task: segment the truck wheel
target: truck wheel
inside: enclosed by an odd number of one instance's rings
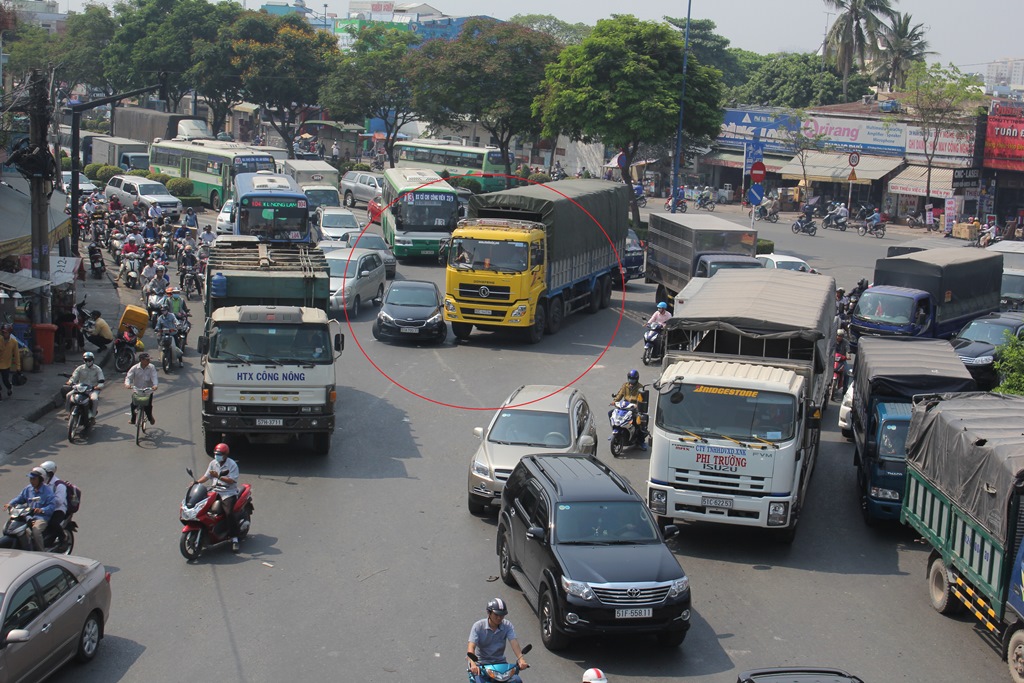
[[[474,325],[466,323],[462,323],[452,322],[452,332],[457,339],[461,341],[465,341],[469,339]]]
[[[588,309],[588,313],[593,314],[597,313],[601,307],[601,299],[603,292],[601,279],[600,278],[595,281],[592,291],[591,290]]]
[[[355,202],[353,194],[351,191],[346,191],[344,197],[344,201],[345,205],[354,208],[355,206]]]
[[[546,310],[543,303],[538,302],[535,312],[534,321],[527,332],[529,344],[539,343],[543,337],[546,325]]]
[[[325,456],[329,454],[330,450],[331,433],[312,433],[313,447],[313,452],[317,455]]]
[[[216,191],[211,193],[210,199],[210,203],[211,207],[214,212],[219,212],[221,208],[221,201],[219,193],[218,194]]]
[[[937,556],[932,559],[928,573],[929,598],[932,606],[938,613],[945,615],[953,615],[962,611],[962,605],[953,594],[952,589],[947,577],[947,573],[944,562],[941,556]]]
[[[612,292],[612,284],[609,276],[604,276],[600,279],[601,283],[601,299],[600,306],[602,309],[610,307]]]
[[[1011,680],[1015,683],[1024,683],[1024,629],[1016,629],[1009,637],[1006,658],[1008,664]]]
[[[550,307],[547,314],[546,334],[557,334],[560,330],[564,321],[565,307],[562,297],[555,297],[550,302]]]

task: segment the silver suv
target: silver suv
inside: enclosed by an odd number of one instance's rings
[[[556,385],[524,385],[514,391],[495,414],[487,428],[476,427],[473,432],[482,442],[470,462],[468,477],[468,510],[474,514],[482,514],[490,506],[500,506],[502,489],[510,474],[523,456],[533,454],[579,453],[595,454],[597,433],[593,414],[585,397],[581,391],[572,387],[561,388]]]
[[[359,202],[365,205],[375,197],[383,193],[383,179],[382,175],[361,171],[349,171],[343,177],[340,183],[344,206],[353,207]]]
[[[183,211],[182,201],[172,195],[162,183],[135,176],[123,175],[112,176],[105,187],[105,193],[108,200],[113,196],[117,196],[122,205],[129,207],[138,200],[140,207],[147,211],[154,204],[158,205],[161,209],[165,218],[174,221],[179,220]]]

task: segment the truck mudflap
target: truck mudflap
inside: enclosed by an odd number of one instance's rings
[[[265,434],[295,432],[333,432],[335,425],[335,414],[297,415],[276,415],[268,414],[262,415],[212,414],[204,412],[202,416],[202,422],[204,429],[225,433],[252,433]]]

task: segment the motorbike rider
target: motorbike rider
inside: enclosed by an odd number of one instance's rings
[[[186,270],[191,269],[196,269],[198,264],[198,260],[191,245],[185,245],[182,252],[178,270],[179,270],[179,286],[183,288]]]
[[[671,319],[672,315],[668,310],[668,306],[666,302],[659,302],[657,305],[656,310],[648,320],[646,325],[659,324],[664,325],[667,321]]]
[[[710,201],[711,197],[711,191],[710,187],[706,185],[700,193],[698,199],[698,205],[702,206],[706,204]]]
[[[55,503],[55,508],[49,520],[48,527],[58,542],[63,543],[65,539],[63,526],[66,519],[68,510],[67,495],[68,490],[65,482],[55,476],[57,464],[52,461],[45,461],[38,466],[46,472],[46,483],[53,491]]]
[[[183,225],[192,230],[198,230],[198,217],[192,207],[188,207],[183,218]]]
[[[642,183],[638,179],[633,187],[634,193],[637,198],[644,196],[644,188]]]
[[[146,221],[145,226],[142,231],[142,238],[147,241],[151,240],[156,241],[159,235],[158,231],[152,219]]]
[[[844,224],[848,221],[849,215],[849,211],[846,206],[845,203],[841,203],[837,211],[836,216],[836,224]]]
[[[147,259],[146,264],[143,268],[140,274],[140,278],[144,288],[157,274],[157,267],[155,261],[152,256]]]
[[[161,307],[161,313],[156,322],[155,329],[159,336],[164,330],[169,331],[172,335],[176,358],[180,358],[182,354],[180,346],[180,336],[178,326],[178,319],[172,311],[168,303],[164,303]]]
[[[865,225],[869,230],[873,230],[875,226],[882,222],[882,219],[878,207],[875,207],[872,214],[865,220]]]
[[[994,221],[991,225],[983,224],[979,236],[979,245],[983,248],[987,247],[990,242],[998,236],[998,226]]]
[[[189,233],[188,224],[184,222],[175,229],[173,236],[173,240],[177,241],[184,240]],[[190,213],[192,211],[191,206],[189,209]],[[191,214],[194,216],[194,213]]]
[[[866,278],[861,278],[863,279],[859,280],[855,288],[850,292],[850,299],[855,298],[859,299],[868,288],[870,284]]]
[[[639,379],[639,372],[635,369],[631,369],[627,374],[627,381],[622,384],[620,388],[612,397],[613,404],[623,400],[638,405],[638,410],[643,401]],[[647,450],[645,439],[647,434],[643,434],[644,438],[640,439],[639,450]],[[610,420],[614,407],[608,411],[608,416]],[[636,426],[640,429],[639,422]]]
[[[813,219],[814,210],[814,206],[808,202],[809,203],[805,203],[801,210],[802,215],[799,220],[802,225],[806,225],[810,223]]]
[[[93,332],[87,336],[88,341],[96,345],[99,351],[105,350],[106,346],[113,342],[113,335],[109,324],[102,319],[100,310],[93,310],[90,314],[93,324]]]
[[[467,657],[469,669],[477,683],[485,683],[487,679],[481,673],[480,665],[506,663],[505,654],[505,645],[507,640],[517,658],[517,663],[520,669],[529,668],[520,647],[513,624],[504,618],[509,613],[505,601],[500,598],[494,598],[487,603],[487,617],[476,622],[471,626],[467,647],[467,653],[476,655],[477,663]],[[521,679],[518,675],[509,680],[513,682],[521,683]]]
[[[129,235],[122,247],[121,252],[123,258],[133,254],[137,254],[139,251],[139,246],[137,243],[137,239],[135,235]]]
[[[147,215],[150,220],[147,221],[147,225],[151,225],[154,223],[161,226],[163,222],[163,209],[157,204],[151,204],[147,212]]]
[[[130,390],[152,388],[155,393],[159,385],[158,374],[155,366],[151,365],[149,353],[144,352],[139,355],[139,361],[130,369],[126,375],[124,384],[126,388]],[[153,415],[153,402],[152,398],[144,407],[145,417],[155,426],[155,419]],[[131,412],[130,424],[135,425],[137,416],[137,409],[133,401],[130,406]]]
[[[196,482],[203,483],[214,479],[214,487],[218,487],[217,491],[221,506],[221,512],[229,525],[229,532],[232,538],[232,552],[239,552],[239,543],[237,535],[237,522],[233,512],[234,505],[238,495],[237,481],[240,473],[236,461],[229,457],[230,452],[229,445],[220,442],[214,449],[214,458],[209,465],[207,471]]]
[[[72,386],[80,383],[84,383],[92,387],[90,397],[92,404],[90,415],[90,419],[94,419],[98,412],[98,403],[99,393],[105,383],[105,378],[102,369],[95,362],[95,355],[91,352],[84,352],[83,357],[83,364],[78,366],[71,375],[66,384]]]
[[[608,680],[604,672],[598,668],[590,668],[583,673],[581,683],[608,683]]]
[[[211,225],[206,225],[202,233],[199,237],[199,241],[204,245],[208,245],[212,243],[216,238],[216,234],[213,233]]]
[[[177,317],[180,313],[190,314],[190,311],[185,300],[182,296],[180,287],[167,287],[165,291],[164,303],[170,308],[170,312]]]
[[[35,467],[28,473],[29,485],[25,487],[19,495],[4,505],[5,511],[14,506],[34,502],[36,506],[31,509],[32,515],[29,522],[34,550],[45,551],[43,535],[55,508],[55,501],[53,491],[45,482],[46,472],[40,467]]]

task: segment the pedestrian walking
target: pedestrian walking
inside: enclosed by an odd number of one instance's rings
[[[317,152],[319,159],[324,160],[325,156],[326,149],[324,144],[322,141],[318,143]]]
[[[17,341],[12,335],[12,326],[4,323],[0,328],[0,378],[6,391],[7,398],[12,396],[12,372],[21,372],[21,360],[19,348]]]
[[[332,146],[331,153],[332,157],[332,161],[336,162],[339,160],[340,150],[337,141],[335,141]]]

